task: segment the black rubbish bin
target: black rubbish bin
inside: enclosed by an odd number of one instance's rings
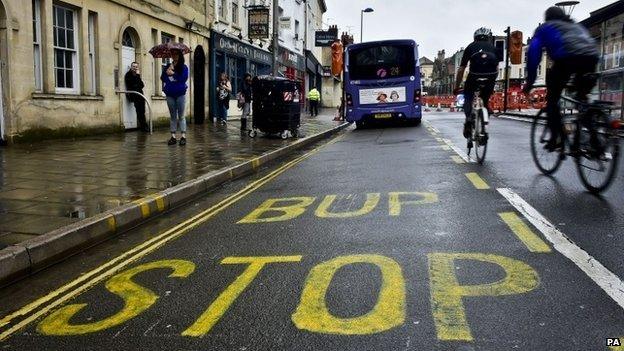
[[[260,76],[253,79],[252,85],[253,93],[252,104],[253,110],[252,129],[249,133],[250,137],[255,137],[258,131],[267,134],[279,134],[283,139],[287,139],[289,136],[298,137],[301,116],[300,101],[300,92],[298,84],[296,81],[284,78],[269,76]]]

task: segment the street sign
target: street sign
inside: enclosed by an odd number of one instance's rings
[[[287,30],[291,28],[291,21],[292,21],[291,17],[283,17],[279,18],[279,28]]]
[[[270,16],[270,12],[268,8],[262,7],[257,8],[250,8],[248,11],[248,31],[250,39],[269,39],[270,35],[269,30]]]
[[[329,30],[327,31],[316,31],[315,34],[315,46],[318,47],[330,47],[333,43],[338,37],[338,35],[337,31]]]

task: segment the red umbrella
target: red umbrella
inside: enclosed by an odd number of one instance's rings
[[[183,43],[173,42],[170,42],[162,44],[153,47],[149,52],[153,57],[158,58],[172,58],[172,50],[178,50],[182,52],[182,54],[187,54],[191,52],[191,49]]]

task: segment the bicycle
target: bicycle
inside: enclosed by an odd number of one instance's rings
[[[531,151],[533,159],[538,169],[545,175],[552,175],[557,171],[567,156],[574,157],[578,174],[585,188],[593,194],[599,194],[608,188],[615,176],[619,160],[619,139],[618,132],[621,126],[619,119],[611,119],[612,102],[602,101],[595,101],[591,103],[582,102],[572,98],[563,96],[561,100],[574,104],[578,109],[562,116],[562,147],[554,151],[547,150],[546,145],[550,139],[551,133],[546,122],[545,109],[541,109],[533,120],[531,130]],[[598,181],[594,182],[594,175],[602,176]]]
[[[487,144],[489,137],[486,126],[489,124],[489,113],[480,95],[480,91],[485,88],[485,84],[491,80],[488,78],[477,78],[478,86],[474,96],[471,117],[472,122],[471,135],[467,142],[468,156],[470,156],[472,148],[474,148],[476,157],[479,164],[483,164],[487,150]]]

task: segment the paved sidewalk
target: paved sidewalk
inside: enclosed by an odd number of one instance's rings
[[[170,136],[165,128],[151,135],[135,132],[86,138],[75,140],[49,141],[28,145],[14,145],[7,148],[0,148],[0,249],[32,238],[193,179],[210,172],[233,166],[291,143],[296,139],[283,140],[275,137],[258,137],[254,139],[240,134],[238,122],[232,122],[227,126],[216,126],[210,123],[203,125],[189,125],[188,144],[184,147],[166,145]],[[340,124],[332,121],[334,110],[330,109],[313,119],[302,116],[302,134],[306,136],[328,130]]]

